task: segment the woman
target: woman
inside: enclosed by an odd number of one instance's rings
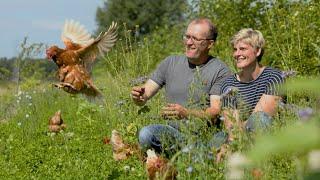
[[[234,126],[234,122],[238,122],[240,126],[244,126],[249,131],[253,131],[259,125],[263,127],[266,127],[271,124],[271,118],[276,112],[278,102],[281,99],[278,93],[278,85],[284,82],[283,80],[281,72],[273,68],[264,66],[260,64],[264,51],[265,41],[260,31],[254,30],[249,28],[247,29],[243,29],[234,35],[231,41],[231,44],[233,48],[233,56],[236,67],[241,71],[226,79],[221,88],[224,123],[229,132],[229,140],[233,139],[231,132],[232,127]],[[231,122],[233,118],[235,121]]]

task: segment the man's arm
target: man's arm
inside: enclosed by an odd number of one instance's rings
[[[179,104],[169,104],[163,108],[161,113],[162,115],[163,116],[167,118],[172,118],[179,119],[186,118],[190,116],[193,117],[197,117],[203,119],[213,119],[219,114],[220,110],[220,97],[216,95],[210,95],[210,107],[204,110],[194,109],[188,109]]]
[[[157,93],[160,88],[160,87],[157,83],[150,79],[142,86],[140,87],[133,87],[131,93],[132,100],[133,100],[136,105],[141,106],[145,105],[147,101]]]

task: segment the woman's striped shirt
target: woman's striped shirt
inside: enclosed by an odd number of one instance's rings
[[[283,83],[284,79],[281,71],[274,69],[270,67],[266,67],[263,71],[258,77],[258,78],[249,82],[241,82],[237,79],[235,74],[226,79],[222,85],[220,92],[222,96],[223,100],[222,106],[229,108],[238,109],[241,115],[246,117],[251,114],[256,105],[263,94],[272,95],[279,95],[279,84]]]

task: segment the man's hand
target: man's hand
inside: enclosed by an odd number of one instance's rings
[[[187,109],[182,106],[178,104],[168,104],[168,105],[162,108],[162,110],[161,114],[164,118],[173,119],[180,119],[187,118],[188,114],[188,113]]]
[[[140,106],[144,105],[145,104],[147,100],[146,96],[144,96],[145,94],[145,88],[143,87],[133,87],[131,92],[131,96],[135,104],[139,105]]]

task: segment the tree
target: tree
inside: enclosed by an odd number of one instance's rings
[[[187,0],[151,0],[153,1],[145,0],[137,0],[133,1],[121,0],[109,0],[104,2],[104,6],[97,8],[96,16],[96,20],[98,27],[97,32],[104,30],[106,26],[111,24],[112,21],[116,21],[120,24],[125,23],[127,29],[131,30],[136,33],[142,34],[146,34],[153,31],[157,26],[161,26],[165,24],[170,26],[183,21],[185,16],[184,13],[187,7]]]

